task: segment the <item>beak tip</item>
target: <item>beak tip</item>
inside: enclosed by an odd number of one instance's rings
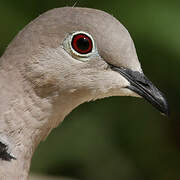
[[[168,109],[161,111],[161,114],[164,116],[169,117],[170,113],[169,114],[169,109]]]
[[[166,100],[165,98],[164,103],[162,110],[162,114],[168,117],[169,117],[170,113],[168,104]]]
[[[168,103],[163,93],[161,93],[158,99],[159,99],[158,103],[159,101],[159,109],[158,107],[156,108],[160,110],[158,111],[160,111],[162,115],[169,117],[170,114],[169,107]]]

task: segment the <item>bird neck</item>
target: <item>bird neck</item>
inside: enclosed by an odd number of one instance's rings
[[[0,72],[0,122],[1,126],[0,127],[0,179],[18,179],[25,180],[28,178],[28,174],[30,166],[32,156],[35,149],[41,140],[46,137],[52,128],[50,119],[52,107],[51,103],[46,99],[42,99],[35,95],[32,89],[23,79],[19,73],[11,70],[7,72],[7,71],[1,69]]]
[[[4,70],[7,68],[1,68],[0,73],[0,118],[0,179],[18,179],[25,180],[28,178],[28,174],[30,167],[31,159],[36,148],[41,141],[46,138],[52,129],[61,123],[67,114],[68,114],[76,107],[80,104],[90,99],[86,93],[86,91],[81,92],[77,90],[69,91],[63,90],[60,94],[50,98],[39,97],[35,92],[32,86],[25,80],[20,72],[13,69]]]

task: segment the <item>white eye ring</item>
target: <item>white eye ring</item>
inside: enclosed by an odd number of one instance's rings
[[[87,61],[91,57],[98,54],[96,46],[92,36],[88,33],[83,31],[78,31],[68,34],[63,43],[63,48],[71,55],[75,58],[82,61]],[[75,46],[73,47],[74,40],[75,41],[77,41],[74,43],[78,43],[78,40],[83,41],[81,40],[85,40],[84,43],[84,45],[89,45],[86,47],[82,47],[78,49],[78,48],[77,44],[74,44]]]

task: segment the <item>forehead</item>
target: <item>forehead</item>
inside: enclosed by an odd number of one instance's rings
[[[46,27],[51,27],[53,31],[53,29],[57,28],[61,29],[61,32],[67,33],[69,30],[69,32],[74,31],[81,31],[81,30],[89,32],[89,33],[98,34],[100,35],[101,33],[112,32],[116,33],[116,30],[118,33],[125,34],[123,35],[128,34],[128,33],[125,27],[115,18],[109,14],[103,11],[94,9],[86,8],[77,8],[79,7],[74,8],[68,7],[64,7],[66,8],[59,8],[52,10],[49,11],[45,13],[38,18],[36,19],[42,24],[46,24]]]

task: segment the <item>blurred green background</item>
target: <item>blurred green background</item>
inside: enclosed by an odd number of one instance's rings
[[[114,97],[83,104],[72,112],[57,129],[53,130],[45,142],[41,143],[33,158],[32,163],[31,172],[62,176],[72,177],[82,180],[145,180],[175,180],[180,179],[180,77],[180,1],[176,0],[153,0],[149,1],[139,0],[134,1],[132,0],[79,0],[76,6],[88,7],[100,9],[112,14],[124,24],[129,31],[135,43],[138,55],[145,73],[165,94],[170,104],[171,114],[169,118],[163,117],[149,104],[142,99],[127,97]],[[66,6],[73,6],[76,1],[62,0],[31,0],[27,1],[21,0],[0,0],[0,54],[2,54],[8,44],[17,33],[20,30],[33,19],[42,13],[52,8]]]

